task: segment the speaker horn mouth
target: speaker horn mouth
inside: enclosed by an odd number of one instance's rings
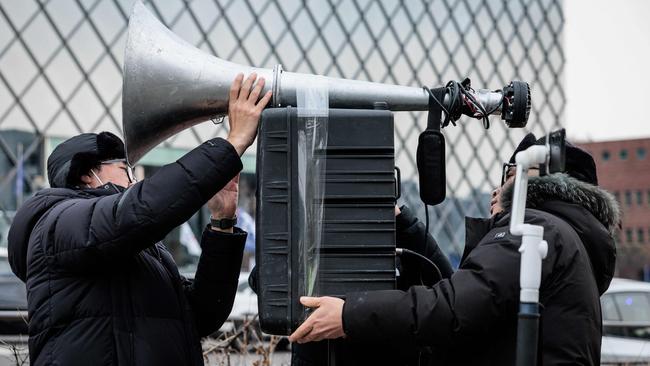
[[[176,133],[200,123],[228,113],[228,100],[231,83],[239,73],[249,74],[253,72],[267,80],[260,97],[270,90],[273,94],[270,107],[297,106],[298,90],[312,87],[315,75],[285,72],[279,63],[270,69],[240,65],[209,55],[183,40],[162,24],[146,7],[141,0],[137,0],[130,15],[124,62],[122,108],[123,131],[129,163],[134,164],[151,149]],[[354,109],[373,109],[378,102],[391,111],[426,111],[429,107],[429,94],[422,88],[318,76],[318,81],[326,84],[329,108]]]

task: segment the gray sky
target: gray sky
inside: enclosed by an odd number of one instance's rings
[[[650,137],[650,118],[645,110],[650,102],[650,0],[565,0],[565,45],[566,65],[565,74],[567,98],[567,106],[564,125],[570,138],[586,141],[599,141]]]

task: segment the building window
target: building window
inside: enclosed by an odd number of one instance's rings
[[[647,193],[647,201],[649,202],[647,202],[650,207],[650,190],[648,190]]]
[[[628,228],[625,231],[626,237],[626,241],[627,243],[631,243],[633,241],[632,238],[632,229]]]
[[[619,155],[621,160],[626,160],[628,156],[628,152],[627,149],[623,149],[621,150]]]
[[[638,243],[642,244],[645,241],[644,236],[644,229],[642,228],[638,228],[637,233]]]
[[[640,147],[638,148],[637,149],[637,158],[640,160],[644,160],[646,156],[646,152],[645,148],[641,147]]]
[[[632,204],[632,195],[631,191],[627,190],[625,192],[625,204],[629,206]]]
[[[639,206],[643,205],[643,192],[640,190],[638,190],[636,195],[637,197],[637,203]]]
[[[610,158],[610,152],[606,150],[605,149],[602,153],[602,160],[604,161],[608,161]]]
[[[619,191],[615,191],[614,194],[616,200],[619,204],[621,202],[620,197],[620,193]],[[650,191],[648,192],[649,194],[649,200],[650,198]]]

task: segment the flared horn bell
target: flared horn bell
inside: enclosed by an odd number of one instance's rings
[[[286,72],[278,64],[272,69],[257,68],[235,64],[207,54],[181,39],[162,24],[141,2],[137,1],[130,16],[124,64],[123,93],[123,129],[129,162],[134,164],[146,153],[165,139],[198,123],[227,114],[230,85],[238,73],[248,74],[255,72],[266,80],[264,91],[273,90],[273,96],[269,107],[296,106],[297,90],[310,87],[316,78],[327,87],[329,95],[329,107],[334,108],[357,108],[372,109],[376,102],[384,102],[387,108],[394,111],[427,110],[429,97],[422,88],[401,86]]]

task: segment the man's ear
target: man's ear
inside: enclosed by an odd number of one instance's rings
[[[93,178],[89,175],[81,175],[80,179],[83,184],[89,185],[93,182]]]

